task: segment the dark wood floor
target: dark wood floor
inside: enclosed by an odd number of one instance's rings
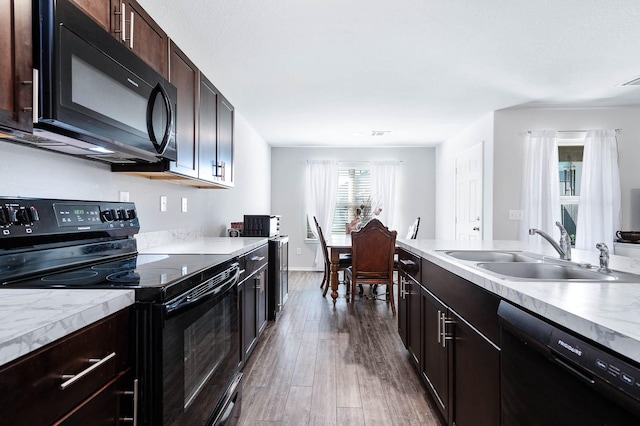
[[[441,422],[398,335],[396,317],[392,316],[390,307],[385,301],[357,299],[352,310],[344,297],[343,285],[335,310],[328,294],[324,299],[319,288],[323,273],[305,272],[289,272],[289,299],[279,321],[270,323],[244,370],[245,376],[240,425],[427,425],[442,426]]]

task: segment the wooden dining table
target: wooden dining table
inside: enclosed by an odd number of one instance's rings
[[[352,248],[351,235],[343,234],[345,235],[332,235],[327,240],[327,246],[329,253],[331,268],[330,285],[331,283],[331,295],[334,305],[338,297],[338,291],[339,279],[338,274],[340,254],[352,254]],[[397,252],[397,246],[396,248],[396,254]]]

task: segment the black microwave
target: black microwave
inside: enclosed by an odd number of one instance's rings
[[[158,73],[68,0],[40,0],[39,5],[39,70],[33,74],[38,81],[34,123],[34,136],[55,141],[45,148],[113,163],[156,162],[165,159],[176,160],[177,89]]]

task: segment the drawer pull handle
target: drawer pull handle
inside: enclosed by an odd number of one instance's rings
[[[261,261],[265,259],[265,256],[254,256],[249,260],[254,261]]]
[[[102,365],[108,361],[116,356],[115,351],[110,354],[102,359],[90,359],[89,361],[92,365],[76,375],[63,375],[61,379],[68,379],[60,385],[60,389],[63,390]]]

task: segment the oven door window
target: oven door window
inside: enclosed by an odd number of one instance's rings
[[[237,288],[234,284],[228,291],[221,295],[206,301],[167,319],[163,333],[163,412],[164,424],[204,424],[208,421],[217,402],[223,397],[229,383],[234,376],[239,362],[239,345]]]
[[[214,306],[214,307],[186,329],[183,334],[184,352],[184,409],[188,408],[200,391],[224,360],[227,355],[232,352],[231,337],[233,330],[231,322],[232,317],[230,297]]]

